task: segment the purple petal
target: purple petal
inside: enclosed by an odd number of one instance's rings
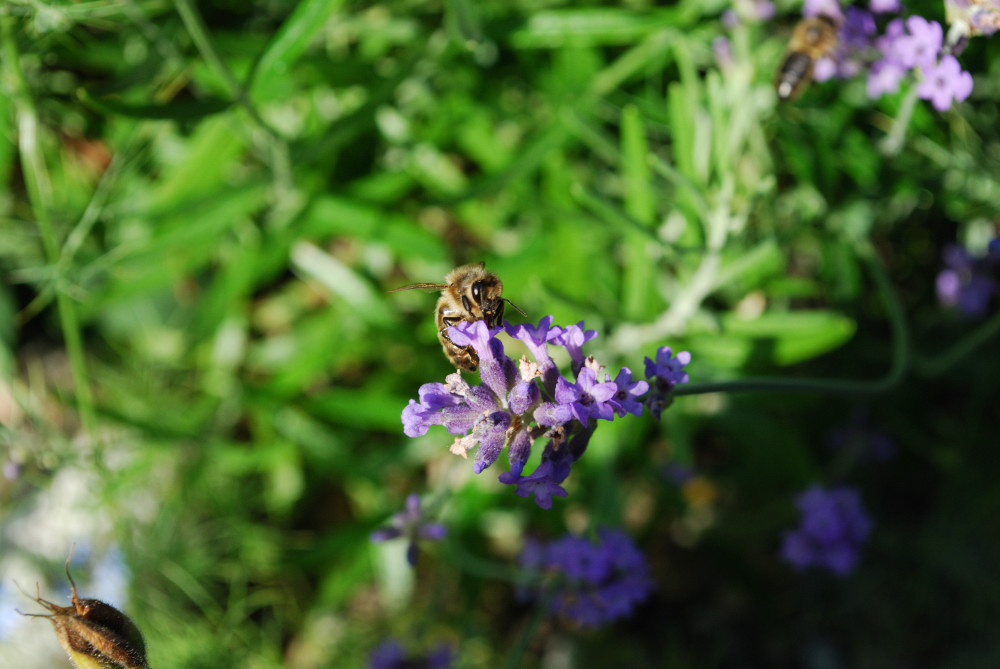
[[[537,384],[532,381],[521,381],[512,389],[508,397],[508,405],[513,413],[517,415],[523,415],[533,408],[540,398],[540,392]]]
[[[419,402],[426,408],[432,410],[438,410],[448,406],[459,404],[463,401],[462,397],[452,393],[445,384],[437,383],[428,383],[421,386],[418,392]]]
[[[415,567],[417,562],[418,554],[418,547],[416,542],[412,542],[408,545],[406,555],[407,561],[411,567]]]
[[[583,393],[577,384],[566,381],[563,377],[559,377],[556,384],[555,397],[556,401],[561,404],[567,404],[578,401]]]
[[[617,385],[613,382],[605,382],[593,385],[589,392],[596,402],[603,403],[614,397],[618,390]]]
[[[408,406],[403,409],[401,416],[401,420],[404,427],[404,435],[411,437],[417,437],[426,434],[430,426],[434,424],[441,424],[444,419],[440,414],[419,404],[414,400],[410,399]]]
[[[387,527],[373,531],[370,535],[370,541],[378,543],[398,538],[402,535],[402,529],[395,527]]]
[[[473,465],[473,472],[478,474],[491,465],[497,460],[506,440],[506,431],[511,422],[511,415],[505,412],[498,411],[485,418],[477,424],[473,434],[477,437],[479,444]]]
[[[540,405],[533,413],[533,417],[538,424],[547,427],[551,427],[559,425],[563,425],[568,422],[573,418],[573,414],[570,405],[547,402]]]
[[[467,405],[462,405],[454,407],[449,407],[440,412],[443,418],[442,423],[450,434],[458,436],[464,435],[472,428],[482,415],[483,412]]]
[[[532,439],[527,429],[523,428],[516,431],[510,442],[508,449],[508,458],[511,465],[511,471],[517,470],[518,475],[523,470],[523,466],[530,456],[531,452]]]
[[[467,346],[471,345],[481,360],[492,358],[489,342],[492,337],[490,330],[485,321],[475,321],[471,322],[461,322],[447,329],[448,335],[452,342],[460,346]]]
[[[447,529],[444,525],[436,523],[428,523],[421,526],[418,533],[419,538],[425,540],[437,541],[443,539],[447,533]]]

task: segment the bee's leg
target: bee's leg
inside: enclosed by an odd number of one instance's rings
[[[453,342],[448,335],[447,331],[448,327],[453,327],[464,320],[458,317],[442,317],[442,321],[444,325],[439,332],[439,336],[440,340],[455,351],[462,351],[469,361],[463,367],[469,371],[473,372],[478,369],[479,361],[478,356],[472,346],[460,346]]]

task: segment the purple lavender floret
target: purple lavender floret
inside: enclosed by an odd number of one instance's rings
[[[379,644],[371,653],[369,657],[368,669],[409,669],[417,667],[425,667],[429,669],[449,669],[452,665],[454,652],[451,646],[447,644],[439,644],[425,654],[407,654],[402,644],[396,640],[390,639]]]
[[[866,90],[869,98],[876,99],[886,94],[893,94],[898,92],[901,82],[907,72],[903,66],[889,59],[884,59],[872,64],[866,84]]]
[[[556,382],[559,375],[557,367],[549,355],[547,343],[553,340],[561,334],[562,328],[552,326],[553,316],[549,315],[541,319],[537,327],[530,324],[506,325],[505,329],[508,335],[524,343],[535,360],[544,387],[551,396],[554,392]]]
[[[798,569],[814,566],[827,569],[838,575],[845,575],[851,572],[858,562],[861,548],[870,533],[872,524],[861,504],[860,496],[855,490],[843,487],[834,488],[828,491],[817,485],[813,485],[799,496],[796,501],[802,515],[800,528],[785,533],[781,550],[782,557]]]
[[[653,385],[659,392],[670,392],[677,384],[689,382],[689,376],[683,368],[690,363],[691,357],[689,352],[683,351],[674,356],[671,347],[665,346],[657,349],[655,361],[645,357],[645,374],[648,379],[655,379]]]
[[[943,29],[937,21],[928,21],[920,16],[910,16],[906,21],[906,34],[900,36],[893,42],[892,51],[895,58],[900,64],[907,68],[922,67],[930,67],[935,64],[943,44]]]
[[[901,11],[902,7],[899,0],[870,0],[869,5],[870,11],[874,13],[892,13]]]
[[[614,420],[614,408],[609,402],[619,390],[614,382],[597,383],[595,370],[588,368],[582,368],[575,383],[570,383],[561,377],[558,381],[555,393],[555,399],[561,405],[568,406],[573,417],[583,425],[587,424],[589,417],[597,419]]]
[[[563,346],[571,356],[573,372],[578,373],[584,364],[585,358],[582,352],[582,348],[583,344],[597,336],[597,332],[593,330],[584,330],[584,321],[580,321],[578,324],[568,326],[560,331],[551,341],[556,344]]]
[[[521,590],[524,597],[546,602],[550,611],[564,617],[582,627],[598,627],[632,616],[636,606],[648,597],[652,588],[652,583],[644,557],[624,531],[601,528],[598,532],[599,542],[594,544],[587,540],[570,535],[546,544],[535,541],[527,542],[519,561],[522,569],[535,575],[537,580],[533,586]]]
[[[962,102],[970,95],[973,88],[973,80],[971,74],[962,70],[958,61],[952,54],[946,54],[936,65],[924,67],[923,72],[923,79],[918,88],[918,94],[921,99],[930,100],[937,111],[945,111],[951,107],[954,102]]]
[[[943,249],[943,257],[946,268],[939,273],[936,282],[937,292],[939,300],[944,305],[955,309],[965,316],[970,317],[982,316],[987,310],[991,301],[1000,291],[1000,243],[993,239],[985,256],[974,256],[965,249],[957,245],[949,244]]]
[[[851,6],[846,11],[840,34],[840,42],[849,49],[858,50],[863,50],[869,47],[877,30],[875,18],[871,12]]]
[[[408,496],[403,510],[393,515],[387,527],[377,530],[370,535],[370,540],[377,543],[405,537],[409,543],[407,550],[407,559],[410,565],[415,566],[417,559],[419,541],[436,541],[442,539],[447,531],[443,525],[425,520],[421,509],[420,496],[414,493]]]
[[[570,469],[570,464],[547,461],[538,466],[530,476],[522,476],[513,470],[500,475],[499,482],[506,484],[516,485],[515,493],[523,498],[533,495],[536,503],[540,508],[547,510],[552,509],[552,496],[565,497],[569,494],[559,483],[568,476]]]
[[[829,431],[824,440],[827,447],[853,460],[862,461],[887,461],[894,456],[896,449],[893,439],[880,427],[870,423],[862,413],[856,413],[843,425]]]
[[[633,381],[631,372],[628,368],[623,367],[614,381],[616,388],[616,392],[608,402],[619,417],[623,417],[627,414],[632,414],[636,416],[641,416],[643,412],[643,402],[639,399],[649,391],[649,384],[644,380]],[[606,375],[606,380],[610,380],[610,375]]]
[[[665,346],[657,350],[655,362],[649,358],[645,358],[645,373],[650,382],[651,389],[646,399],[646,406],[655,419],[659,420],[663,410],[668,406],[671,400],[671,392],[677,384],[689,382],[689,377],[684,368],[692,360],[689,352],[683,351],[674,356],[671,348]]]
[[[802,13],[804,17],[827,16],[838,22],[842,21],[844,17],[838,0],[804,0]]]

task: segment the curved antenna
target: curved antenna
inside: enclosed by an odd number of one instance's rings
[[[82,605],[78,596],[76,585],[70,573],[69,567],[75,548],[75,541],[71,546],[69,554],[64,565],[66,575],[71,585],[72,595],[72,603],[79,613]]]
[[[511,301],[510,300],[506,298],[501,298],[517,311],[524,317],[527,318],[527,314],[524,312]]]
[[[41,598],[40,593],[40,586],[36,581],[36,594],[34,597],[25,591],[16,580],[12,581],[20,592],[26,597],[34,601],[45,608],[52,613],[45,614],[25,613],[16,608],[15,611],[21,615],[27,617],[42,617],[51,619],[56,609],[63,608]]]
[[[449,284],[433,283],[417,283],[386,291],[387,294],[408,290],[419,289],[424,289],[443,290],[448,287]]]

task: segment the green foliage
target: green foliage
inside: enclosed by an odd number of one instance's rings
[[[140,625],[156,668],[359,667],[385,636],[455,644],[459,667],[549,666],[565,653],[579,666],[819,666],[825,657],[842,666],[989,666],[998,656],[991,629],[1000,596],[988,575],[999,545],[984,533],[1000,502],[984,472],[996,425],[995,323],[961,323],[936,307],[932,293],[942,244],[956,239],[985,244],[1000,219],[998,44],[977,39],[962,62],[977,78],[973,98],[944,115],[918,103],[898,154],[880,149],[906,95],[867,101],[861,81],[815,85],[793,105],[779,106],[771,86],[793,16],[731,29],[732,64],[716,64],[711,47],[725,3],[568,2],[233,2],[225,0],[10,0],[0,7],[3,43],[0,112],[0,306],[0,461],[19,468],[0,482],[0,572],[26,563],[53,575],[73,540],[90,548],[89,566],[112,544],[123,550],[131,578],[125,610]],[[659,345],[692,352],[691,379],[705,390],[800,390],[796,392],[696,396],[697,386],[679,393],[660,425],[644,418],[603,428],[567,483],[570,495],[547,514],[495,481],[507,457],[479,477],[447,450],[452,438],[439,429],[414,441],[401,434],[400,412],[419,387],[448,374],[432,318],[434,295],[384,292],[407,283],[440,281],[452,266],[481,260],[502,277],[506,294],[536,322],[545,315],[600,331],[590,350],[610,372],[627,365],[638,376]],[[589,635],[559,624],[531,628],[532,613],[516,601],[511,563],[525,535],[552,536],[601,524],[626,525],[652,563],[658,592],[632,622]],[[791,497],[815,479],[861,483],[877,529],[859,575],[838,583],[799,576],[776,559],[781,532],[795,522]],[[368,536],[417,491],[450,528],[446,542],[426,545],[413,572]],[[847,422],[858,401],[898,444],[895,462],[850,463],[822,446],[826,432]],[[67,494],[68,480],[85,487],[67,524],[44,505]],[[675,486],[664,472],[672,463],[696,467],[696,485]],[[530,641],[522,658],[511,635],[526,632]],[[931,620],[941,609],[959,612],[952,621]]]

